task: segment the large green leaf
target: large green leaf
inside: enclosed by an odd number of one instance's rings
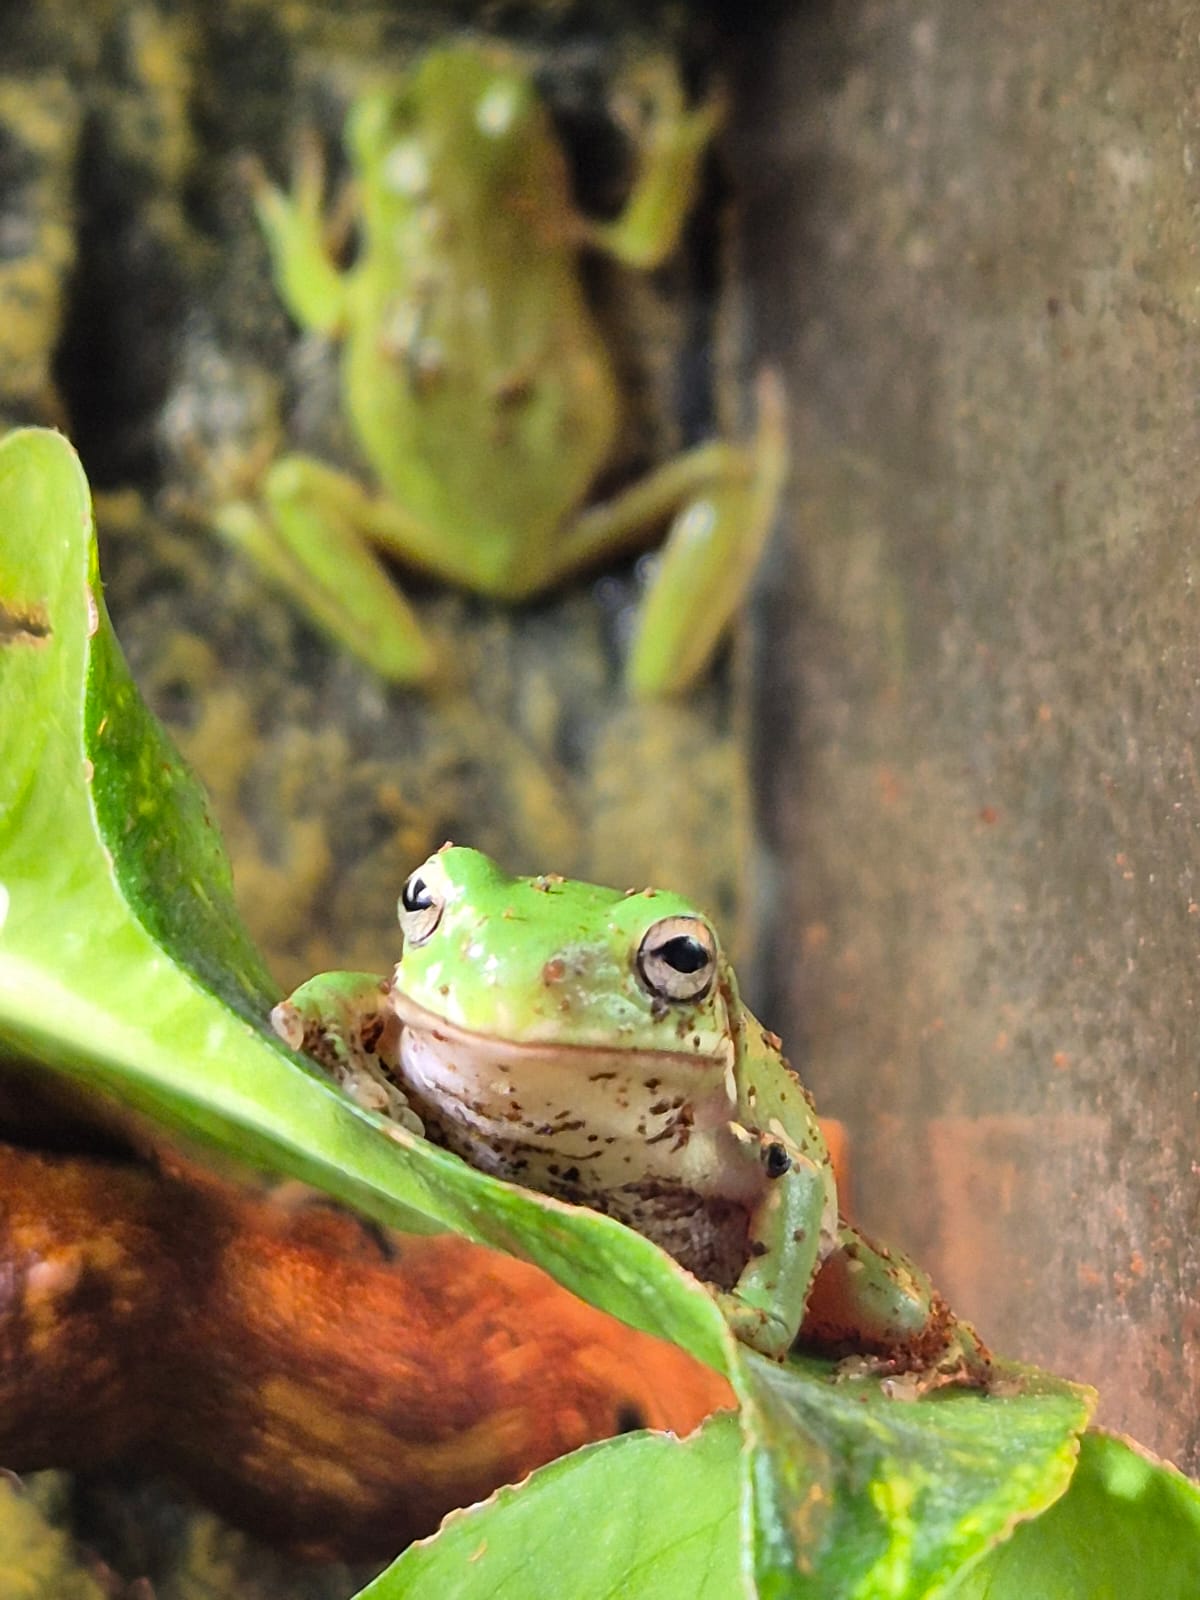
[[[543,1468],[519,1486],[502,1489],[488,1501],[450,1516],[437,1536],[409,1548],[388,1571],[362,1592],[361,1600],[401,1600],[408,1596],[453,1595],[458,1600],[529,1600],[546,1595],[561,1600],[605,1600],[619,1596],[652,1596],[657,1600],[727,1600],[739,1592],[741,1433],[734,1418],[719,1416],[685,1442],[663,1434],[635,1435],[594,1445]]]
[[[878,1381],[859,1379],[830,1383],[828,1364],[796,1360],[783,1367],[750,1355],[744,1361],[749,1388],[746,1418],[756,1448],[752,1457],[756,1512],[757,1576],[760,1595],[892,1600],[938,1595],[955,1574],[1005,1536],[1017,1520],[1040,1512],[1065,1490],[1074,1466],[1077,1433],[1085,1424],[1094,1399],[1092,1391],[1024,1369],[1007,1366],[993,1395],[947,1388],[912,1402],[888,1398]]]
[[[112,634],[100,589],[86,484],[67,443],[36,429],[0,443],[0,1045],[27,1053],[96,1094],[268,1170],[300,1177],[386,1225],[447,1228],[537,1261],[569,1289],[636,1326],[672,1339],[731,1376],[743,1401],[742,1421],[718,1420],[691,1441],[629,1436],[539,1471],[526,1484],[450,1521],[440,1535],[409,1552],[375,1588],[379,1596],[480,1583],[491,1593],[666,1594],[758,1584],[765,1595],[914,1596],[936,1593],[1013,1527],[1048,1505],[1067,1483],[1088,1400],[1083,1392],[1045,1379],[1015,1382],[1006,1396],[949,1393],[911,1404],[885,1399],[877,1384],[831,1384],[819,1363],[769,1364],[736,1347],[711,1299],[658,1248],[610,1220],[489,1179],[450,1156],[363,1113],[272,1036],[265,1020],[275,990],[234,911],[226,859],[194,782],[139,699]],[[1178,1494],[1150,1480],[1138,1503],[1153,1515],[1166,1494],[1179,1535]],[[585,1545],[589,1587],[564,1587]]]
[[[19,1048],[94,1090],[267,1169],[300,1177],[383,1223],[403,1227],[443,1226],[536,1261],[576,1293],[636,1326],[670,1338],[721,1369],[733,1344],[711,1299],[659,1249],[612,1221],[491,1180],[426,1142],[380,1126],[276,1040],[265,1023],[274,989],[233,908],[228,867],[199,790],[136,693],[114,638],[101,593],[86,480],[66,440],[48,431],[24,430],[0,443],[0,1043]]]
[[[1117,1437],[1091,1432],[1082,1439],[1078,1467],[1066,1494],[1043,1516],[1018,1528],[1013,1537],[952,1589],[954,1600],[1117,1600],[1195,1600],[1200,1594],[1200,1487]]]

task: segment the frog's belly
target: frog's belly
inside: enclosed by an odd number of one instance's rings
[[[511,1047],[491,1056],[480,1044],[406,1029],[401,1044],[402,1085],[429,1136],[483,1171],[612,1215],[656,1242],[696,1275],[726,1288],[735,1282],[747,1258],[749,1213],[762,1191],[761,1164],[748,1156],[729,1126],[735,1113],[722,1082],[700,1086],[695,1057],[672,1057],[634,1056],[627,1052],[531,1050],[526,1058]]]

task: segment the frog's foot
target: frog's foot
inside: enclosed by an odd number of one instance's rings
[[[327,973],[310,980],[273,1008],[270,1020],[275,1031],[286,1044],[315,1061],[363,1109],[377,1113],[412,1133],[423,1136],[425,1128],[389,1071],[387,1063],[397,1057],[400,1022],[386,1002],[386,991],[379,979],[369,974]]]
[[[988,1390],[992,1385],[994,1371],[989,1353],[971,1326],[957,1321],[947,1310],[951,1328],[941,1348],[927,1353],[916,1350],[898,1351],[892,1354],[857,1354],[848,1356],[839,1362],[832,1375],[834,1382],[866,1377],[880,1378],[885,1394],[894,1399],[915,1399],[946,1386]]]
[[[794,1338],[794,1331],[779,1317],[766,1308],[748,1303],[735,1292],[709,1288],[736,1339],[762,1354],[780,1362],[786,1357]]]
[[[940,1351],[927,1355],[925,1364],[916,1374],[920,1392],[948,1385],[985,1389],[990,1389],[995,1375],[990,1353],[971,1324],[958,1320],[938,1297],[937,1304],[944,1309],[947,1318],[945,1342]]]
[[[702,156],[725,112],[724,98],[716,94],[694,109],[687,108],[683,86],[675,63],[663,55],[644,59],[621,75],[613,97],[613,114],[629,136],[638,157],[634,184],[622,213],[613,222],[593,224],[589,229],[591,241],[631,266],[650,270],[668,258],[677,246],[684,222],[695,201]]]
[[[299,138],[290,195],[271,183],[258,157],[245,157],[241,164],[242,177],[249,190],[270,252],[277,287],[292,316],[305,329],[332,335],[338,332],[345,318],[346,286],[332,256],[338,242],[330,238],[324,211],[325,161],[319,141],[310,129]]]
[[[612,499],[584,510],[563,540],[546,581],[555,581],[577,570],[645,544],[654,528],[673,518],[641,611],[625,673],[627,688],[640,700],[681,693],[700,675],[750,585],[772,525],[788,464],[783,389],[776,373],[766,371],[757,382],[758,428],[753,445],[741,446],[719,441],[704,444],[665,464]]]
[[[375,504],[356,481],[304,456],[289,456],[278,461],[264,477],[259,502],[240,500],[221,507],[213,521],[214,531],[248,557],[322,632],[388,680],[402,684],[427,681],[436,669],[436,656],[414,613],[364,538],[375,531]]]
[[[674,518],[641,610],[626,670],[626,683],[634,696],[642,699],[679,693],[689,688],[710,661],[718,643],[748,591],[774,521],[787,464],[783,390],[776,373],[763,372],[757,386],[759,417],[757,435],[753,446],[707,445],[717,471],[705,482],[698,483]]]

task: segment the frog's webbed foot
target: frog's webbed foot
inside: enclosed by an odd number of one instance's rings
[[[647,699],[686,691],[704,669],[751,582],[772,524],[788,465],[783,388],[777,374],[763,371],[757,384],[758,428],[752,445],[712,441],[666,463],[612,499],[584,510],[563,540],[547,581],[555,581],[578,569],[646,544],[655,527],[673,518],[641,609],[625,674],[627,687],[636,698]]]
[[[681,693],[701,674],[749,588],[773,522],[787,470],[787,439],[782,386],[777,374],[766,370],[758,380],[758,430],[749,446],[714,440],[668,462],[611,500],[583,511],[563,541],[546,581],[556,581],[583,567],[646,544],[655,526],[673,519],[643,602],[626,668],[626,685],[637,700]]]
[[[971,1325],[959,1322],[950,1315],[954,1327],[939,1350],[927,1355],[916,1352],[901,1352],[891,1356],[879,1354],[856,1354],[844,1357],[836,1366],[832,1375],[835,1382],[867,1377],[879,1379],[886,1394],[896,1400],[915,1399],[941,1388],[950,1386],[983,1389],[990,1388],[994,1374],[990,1355]]]
[[[425,1128],[387,1067],[397,1056],[400,1022],[386,1000],[384,985],[374,975],[354,973],[324,973],[309,981],[272,1009],[271,1024],[284,1043],[315,1061],[363,1109],[376,1112],[410,1132],[423,1136]]]
[[[773,1314],[769,1308],[751,1304],[739,1297],[736,1292],[717,1289],[710,1286],[710,1292],[721,1310],[734,1336],[741,1342],[769,1358],[780,1361],[785,1358],[793,1341],[794,1333],[785,1320]]]
[[[258,156],[243,157],[240,168],[252,195],[255,210],[269,249],[278,290],[294,319],[305,328],[334,336],[345,319],[346,287],[332,255],[337,242],[331,239],[325,216],[325,161],[318,137],[309,128],[299,136],[290,194],[271,183]]]
[[[698,484],[674,517],[642,606],[626,670],[626,683],[633,695],[641,699],[683,692],[700,675],[749,589],[774,519],[787,470],[786,423],[782,385],[776,373],[764,370],[757,385],[758,429],[752,446],[716,444],[700,448],[719,456],[719,469],[706,481]]]
[[[622,213],[613,222],[592,224],[587,232],[594,243],[633,267],[650,270],[666,260],[677,246],[684,221],[695,201],[701,158],[724,114],[725,100],[718,94],[689,110],[676,64],[665,56],[654,56],[641,61],[621,74],[613,95],[613,115],[628,135],[637,154],[637,170],[633,186]]]

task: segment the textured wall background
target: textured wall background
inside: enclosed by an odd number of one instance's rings
[[[747,266],[759,323],[794,395],[797,461],[788,544],[770,589],[762,747],[777,840],[788,870],[779,898],[770,1019],[788,1035],[822,1106],[852,1122],[860,1220],[912,1247],[997,1347],[1099,1384],[1103,1420],[1200,1469],[1197,1212],[1200,1133],[1197,997],[1200,653],[1196,532],[1200,495],[1200,23],[1189,1],[955,4],[955,0],[825,0],[745,46],[743,177],[750,201]]]

